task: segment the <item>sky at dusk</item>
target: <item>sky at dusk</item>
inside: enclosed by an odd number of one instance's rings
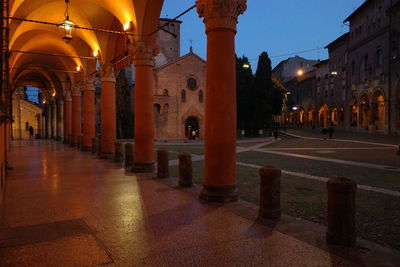
[[[273,1],[267,0],[247,0],[248,10],[239,17],[238,32],[236,39],[236,51],[239,56],[244,55],[250,58],[254,71],[256,67],[259,53],[267,51],[271,58],[273,67],[281,61],[295,55],[311,59],[326,59],[328,55],[324,47],[344,33],[348,31],[348,26],[343,24],[343,20],[365,1],[363,0],[278,0]],[[193,42],[194,52],[205,58],[206,54],[206,37],[202,20],[198,16],[196,10],[193,10],[179,19],[183,21],[181,32],[181,54],[186,54],[189,50],[191,38]],[[160,17],[173,18],[194,4],[195,0],[166,0]],[[314,50],[306,53],[297,53],[295,52],[307,51]]]

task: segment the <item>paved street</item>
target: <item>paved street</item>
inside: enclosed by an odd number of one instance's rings
[[[237,156],[238,170],[238,184],[242,199],[258,204],[259,195],[259,185],[258,170],[263,166],[270,165],[282,169],[283,176],[282,189],[283,193],[282,197],[284,212],[293,216],[324,224],[326,211],[326,194],[325,183],[331,178],[340,176],[352,179],[358,183],[357,205],[358,231],[361,236],[388,246],[400,249],[400,184],[400,157],[397,153],[400,138],[396,136],[388,136],[339,132],[335,135],[333,140],[325,140],[319,131],[305,130],[288,130],[289,137],[283,137],[276,141],[271,138],[238,140]],[[172,152],[170,156],[170,165],[177,165],[176,154],[185,151],[193,154],[195,181],[202,185],[204,162],[202,142],[193,142],[184,146],[171,143],[167,146],[159,145]],[[173,167],[173,171],[177,176],[177,167]]]

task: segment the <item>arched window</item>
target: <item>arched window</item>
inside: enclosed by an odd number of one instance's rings
[[[191,90],[196,90],[198,88],[198,84],[196,79],[194,78],[189,78],[187,81],[187,88]]]
[[[154,110],[156,115],[159,115],[161,111],[161,106],[158,104],[154,104]]]
[[[186,102],[186,92],[187,91],[183,90],[181,92],[181,102]]]
[[[204,95],[202,90],[200,90],[199,93],[199,102],[202,103],[203,103],[204,99]]]
[[[164,89],[163,94],[163,96],[169,96],[169,93],[167,89]]]

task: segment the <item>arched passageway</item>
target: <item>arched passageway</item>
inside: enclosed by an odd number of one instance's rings
[[[325,103],[319,110],[319,126],[323,128],[326,128],[330,126],[329,120],[330,118],[329,112],[329,108]]]
[[[372,118],[371,119],[372,125],[375,129],[373,130],[380,131],[384,132],[386,128],[385,111],[386,110],[385,103],[385,99],[382,93],[383,92],[378,91],[373,95],[371,103],[371,114]]]
[[[200,124],[198,118],[194,117],[195,116],[191,116],[187,118],[185,122],[185,135],[187,139],[196,139],[200,137]]]

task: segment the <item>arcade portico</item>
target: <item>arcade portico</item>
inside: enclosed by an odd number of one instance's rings
[[[43,95],[44,117],[40,131],[42,137],[51,138],[75,146],[82,135],[82,150],[90,150],[95,133],[95,86],[101,86],[101,130],[100,145],[102,158],[109,158],[114,152],[116,136],[115,72],[131,64],[135,66],[134,119],[135,159],[133,172],[138,173],[154,172],[154,111],[153,107],[154,75],[155,58],[159,52],[159,46],[156,42],[156,36],[163,0],[123,0],[119,1],[99,0],[64,1],[60,0],[44,1],[4,0],[2,7],[4,18],[3,44],[10,57],[2,57],[3,78],[2,83],[2,107],[0,136],[2,148],[0,155],[2,181],[6,179],[7,160],[11,137],[10,126],[13,117],[10,100],[14,92],[22,86],[31,85],[40,89]],[[206,126],[204,132],[206,147],[206,169],[204,189],[201,194],[201,198],[208,201],[227,202],[236,200],[236,155],[235,151],[236,133],[235,117],[236,112],[235,79],[235,37],[238,18],[246,9],[246,0],[200,0],[193,3],[200,17],[204,20],[207,43]],[[217,128],[225,131],[216,131]]]

